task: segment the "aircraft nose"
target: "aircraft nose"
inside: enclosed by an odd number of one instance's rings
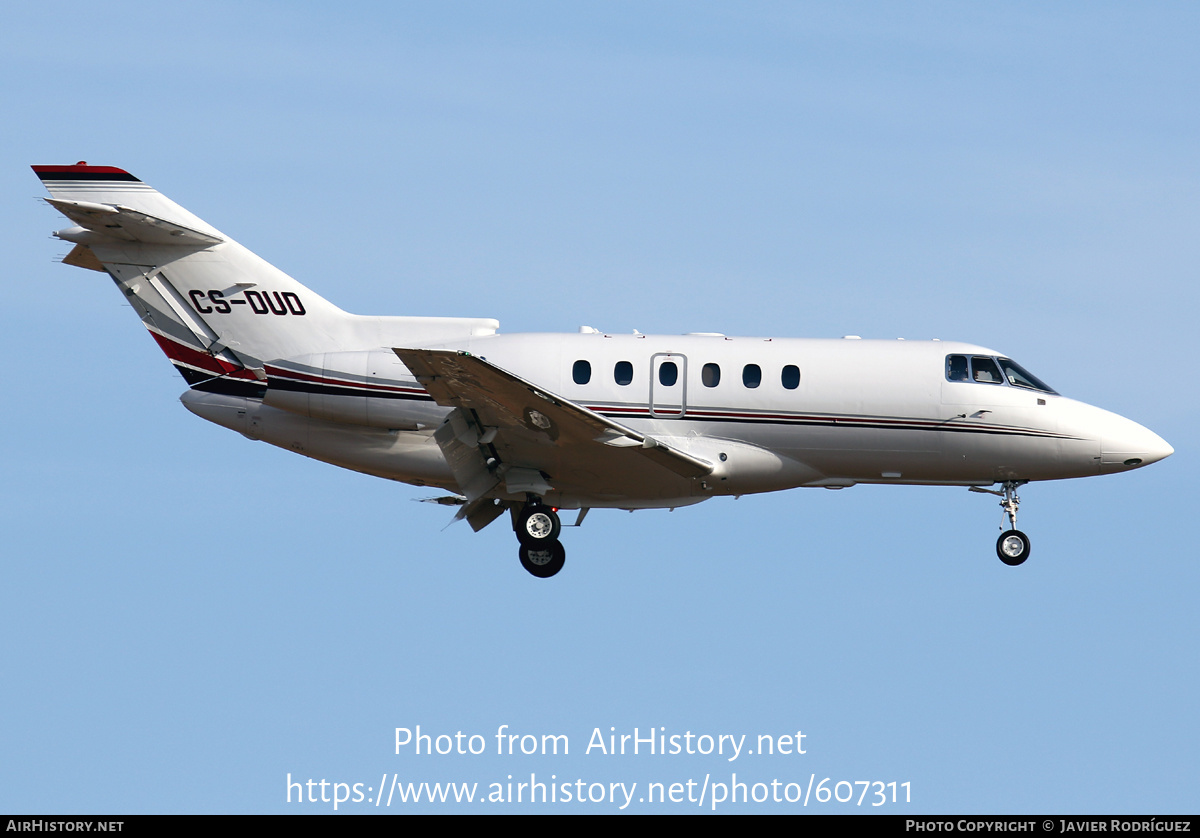
[[[1163,438],[1146,428],[1122,417],[1120,421],[1110,426],[1102,439],[1101,452],[1101,472],[1123,471],[1151,464],[1169,456],[1175,451]]]

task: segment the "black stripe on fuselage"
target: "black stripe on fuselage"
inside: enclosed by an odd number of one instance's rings
[[[853,428],[900,431],[927,431],[1028,437],[1047,439],[1079,439],[1071,436],[1022,429],[954,426],[951,421],[937,424],[924,420],[892,420],[874,421],[858,417],[784,418],[778,417],[712,416],[685,414],[683,419],[690,422],[792,426]],[[276,377],[271,377],[270,385],[273,389],[331,396],[378,398],[433,402],[433,398],[426,393],[404,393],[331,386]],[[194,389],[242,397],[262,398],[268,387],[260,383],[222,377],[213,377],[179,365],[175,365]],[[678,421],[680,416],[632,416],[627,412],[596,410],[602,415],[615,420],[642,419],[658,419],[665,422]]]
[[[330,396],[359,397],[422,401],[434,401],[427,393],[386,391],[374,389],[361,389],[349,386],[341,387],[300,381],[274,376],[270,378],[270,387],[275,390],[288,391]]]
[[[216,377],[209,374],[175,363],[176,368],[184,378],[191,388],[195,390],[239,397],[260,399],[264,397],[266,390],[266,385],[261,382],[220,376]]]
[[[916,424],[905,420],[873,421],[856,417],[837,418],[833,417],[813,418],[747,417],[709,416],[692,414],[651,416],[647,414],[632,417],[628,412],[610,412],[596,410],[602,415],[615,420],[641,419],[652,418],[667,422],[683,420],[691,422],[822,427],[855,428],[885,430],[925,431],[1017,436],[1047,439],[1080,439],[1075,437],[1047,432],[1009,428],[968,427],[956,426],[949,423],[937,424]]]

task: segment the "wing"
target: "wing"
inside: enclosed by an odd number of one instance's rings
[[[495,495],[502,481],[506,495],[557,493],[569,506],[572,499],[671,498],[692,495],[691,481],[712,473],[713,465],[545,390],[472,354],[459,351],[397,348],[393,350],[439,405],[457,408],[435,436],[470,504],[486,495]]]

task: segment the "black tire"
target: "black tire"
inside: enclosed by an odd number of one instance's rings
[[[532,547],[522,545],[519,549],[519,556],[522,566],[532,575],[539,578],[548,578],[554,576],[563,568],[565,561],[565,550],[558,539]]]
[[[1031,548],[1029,538],[1023,533],[1014,529],[1002,533],[997,542],[997,554],[1003,563],[1009,566],[1018,566],[1025,562],[1029,556]]]
[[[528,505],[522,509],[518,517],[516,532],[518,539],[523,546],[534,547],[545,545],[549,542],[557,540],[561,531],[561,523],[558,515],[551,507],[540,505]]]

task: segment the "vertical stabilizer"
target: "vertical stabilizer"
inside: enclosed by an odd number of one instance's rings
[[[487,318],[420,317],[365,317],[346,313],[123,169],[82,164],[32,167],[52,196],[46,200],[74,224],[54,234],[75,245],[64,261],[71,265],[109,273],[156,341],[192,387],[242,395],[261,395],[265,362],[324,353],[373,351],[398,346],[434,345],[494,333],[500,324]]]
[[[264,361],[336,348],[352,317],[124,170],[81,163],[69,166],[33,166],[51,196],[47,201],[76,225],[56,232],[58,238],[76,244],[66,261],[76,266],[105,270],[122,290],[150,333],[190,385],[244,394],[260,390]]]

